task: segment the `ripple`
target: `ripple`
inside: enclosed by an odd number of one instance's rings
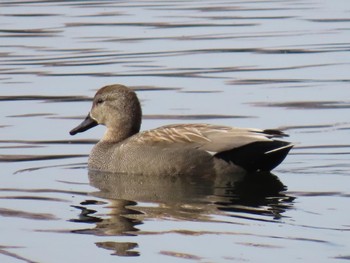
[[[19,249],[24,247],[16,246],[0,246],[0,254],[17,260],[20,260],[27,263],[38,263],[35,261],[33,261],[29,259],[12,252],[7,251],[7,250],[11,249]]]
[[[350,22],[350,19],[348,18],[323,18],[321,19],[307,19],[307,21],[315,22],[328,23],[341,23],[348,22],[346,23]]]
[[[349,109],[350,107],[350,102],[344,101],[293,101],[289,102],[279,102],[274,103],[258,102],[250,103],[251,105],[259,107],[281,107],[289,109],[300,109],[304,110],[311,109]]]
[[[32,101],[36,101],[55,102],[73,102],[90,101],[93,99],[85,96],[54,96],[34,95],[11,95],[9,96],[0,96],[0,101],[27,101],[25,100]]]
[[[0,140],[0,143],[6,143],[25,144],[33,144],[35,145],[40,144],[38,145],[45,144],[94,144],[98,142],[97,140],[85,139],[76,139],[72,140]],[[79,119],[81,119],[80,116]]]
[[[37,220],[58,220],[58,218],[51,214],[43,213],[26,212],[18,210],[2,208],[0,208],[0,216],[7,217],[12,217],[28,219]]]
[[[10,188],[0,188],[0,192],[10,192],[14,193],[18,192],[23,193],[41,193],[39,194],[48,193],[59,193],[71,195],[78,195],[85,196],[88,194],[85,192],[73,191],[69,190],[65,190],[53,189],[46,188],[28,189]]]
[[[44,13],[27,13],[29,14],[21,13],[18,13],[14,14],[2,14],[2,16],[17,17],[47,17],[56,16],[60,16],[60,14]],[[17,2],[18,4],[18,1]]]
[[[42,201],[59,202],[68,202],[67,200],[58,198],[45,197],[33,196],[0,196],[0,199],[20,200],[27,200]]]
[[[19,37],[54,37],[63,32],[64,31],[60,30],[54,29],[56,30],[50,29],[10,29],[4,30],[6,29],[0,29],[0,38]]]
[[[200,261],[204,259],[203,258],[199,256],[191,254],[183,253],[179,252],[167,251],[160,251],[159,254],[167,256],[170,256],[174,258],[180,259],[184,259]]]
[[[166,29],[179,28],[184,28],[191,27],[189,28],[208,27],[218,27],[216,26],[225,27],[240,27],[255,26],[258,24],[254,23],[222,23],[218,24],[214,23],[207,23],[203,22],[193,23],[177,23],[155,22],[134,22],[124,23],[120,22],[108,23],[98,22],[100,23],[66,23],[65,26],[68,27],[107,27],[105,26],[112,27],[137,27],[160,28]]]
[[[9,115],[5,117],[16,118],[23,118],[40,117],[44,117],[53,116],[56,114],[48,113],[30,113],[26,114],[23,114]]]
[[[88,157],[88,155],[86,154],[80,155],[74,154],[70,154],[72,155],[0,155],[0,162],[17,162],[30,161],[49,160],[63,159],[72,158],[84,157]]]

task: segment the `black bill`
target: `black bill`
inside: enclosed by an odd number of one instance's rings
[[[70,131],[70,135],[75,135],[75,134],[83,132],[98,125],[98,124],[95,120],[90,117],[90,114],[88,114],[88,115],[82,123]]]

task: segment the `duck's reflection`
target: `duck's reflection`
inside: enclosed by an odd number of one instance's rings
[[[228,216],[261,220],[272,220],[280,217],[283,212],[289,207],[293,199],[281,193],[286,188],[276,176],[270,173],[240,174],[222,176],[214,178],[208,177],[165,176],[149,175],[116,174],[90,171],[89,176],[90,184],[99,190],[90,194],[93,196],[105,199],[108,204],[108,212],[104,215],[96,216],[92,206],[97,204],[92,200],[88,200],[79,206],[74,206],[81,210],[79,218],[72,220],[78,222],[92,223],[96,226],[92,229],[76,230],[75,232],[102,236],[137,235],[139,231],[137,225],[141,224],[145,219],[164,218],[170,218],[184,220],[211,221],[212,216],[220,214]],[[112,255],[129,256],[138,256],[138,252],[131,250],[138,246],[134,243],[106,242],[101,242],[96,245],[113,251]],[[261,216],[259,218],[253,217],[257,215]]]

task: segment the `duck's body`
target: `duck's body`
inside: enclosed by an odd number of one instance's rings
[[[209,175],[234,173],[239,172],[270,171],[282,162],[293,145],[288,142],[281,141],[276,139],[287,135],[277,130],[268,130],[250,129],[204,124],[182,124],[165,126],[139,133],[141,122],[141,107],[136,95],[132,90],[120,85],[111,85],[101,89],[96,93],[91,111],[83,123],[71,131],[72,135],[86,130],[98,124],[103,124],[107,126],[107,130],[104,136],[94,147],[90,155],[88,165],[90,169],[111,172],[126,173],[169,174],[187,174],[204,176]]]

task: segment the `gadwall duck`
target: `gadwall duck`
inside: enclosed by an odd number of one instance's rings
[[[293,145],[278,139],[288,135],[278,130],[266,130],[230,127],[226,126],[205,124],[173,124],[146,131],[140,132],[142,113],[140,103],[134,91],[122,85],[110,85],[102,88],[95,95],[90,113],[80,125],[70,131],[71,135],[83,132],[99,124],[105,125],[107,129],[103,137],[93,148],[90,154],[88,164],[89,169],[93,170],[118,173],[149,174],[179,175],[183,174],[206,175],[228,174],[232,173],[245,172],[270,171],[283,161]]]

